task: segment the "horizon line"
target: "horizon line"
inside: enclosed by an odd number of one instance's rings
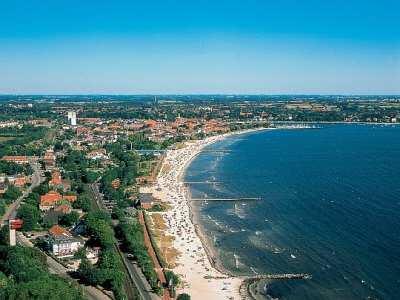
[[[7,96],[348,96],[393,96],[400,97],[400,93],[337,93],[197,93],[192,93],[0,93],[0,97]]]

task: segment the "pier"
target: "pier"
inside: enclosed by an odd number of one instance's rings
[[[213,150],[204,150],[204,149],[199,152],[201,153],[230,153],[233,151],[231,150],[222,149],[220,150],[217,149]]]
[[[264,279],[285,280],[304,279],[311,279],[312,277],[312,275],[311,274],[303,273],[287,273],[283,274],[268,274],[252,276],[250,279],[257,279],[255,280]]]
[[[182,183],[187,184],[220,184],[223,182],[217,181],[185,181]]]
[[[192,198],[191,201],[225,201],[229,202],[238,201],[256,201],[261,200],[261,197],[244,197],[242,198]]]

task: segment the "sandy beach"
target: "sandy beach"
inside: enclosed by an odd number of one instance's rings
[[[174,237],[173,246],[180,253],[176,260],[176,266],[174,270],[182,279],[184,286],[178,290],[178,293],[188,293],[194,299],[240,299],[239,290],[242,280],[225,274],[215,268],[210,261],[203,243],[206,243],[205,239],[201,240],[201,232],[197,232],[196,226],[193,222],[189,202],[187,189],[182,181],[185,169],[196,155],[206,146],[223,139],[230,135],[244,133],[250,130],[210,137],[203,140],[187,142],[185,146],[181,149],[167,151],[161,170],[157,178],[157,182],[152,188],[162,201],[169,202],[173,207],[166,212],[162,213],[167,228],[165,233]],[[207,249],[209,254],[210,249]]]

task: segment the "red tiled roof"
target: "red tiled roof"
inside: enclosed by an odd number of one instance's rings
[[[25,177],[19,177],[15,179],[14,184],[16,187],[20,187],[24,186],[27,182],[27,181]]]
[[[28,157],[26,156],[5,156],[1,159],[3,160],[13,162],[28,162]]]
[[[54,236],[72,236],[66,229],[58,225],[54,225],[49,229],[49,233]]]
[[[63,198],[63,200],[66,200],[70,202],[75,202],[77,200],[77,196],[75,195],[64,195]]]
[[[61,212],[65,214],[69,213],[71,210],[70,206],[65,204],[64,204],[57,206],[54,210],[58,212]]]
[[[115,189],[118,189],[120,186],[120,179],[118,178],[116,179],[115,179],[111,182],[111,186]]]
[[[62,184],[61,175],[59,171],[55,170],[52,173],[52,178],[49,182],[49,184],[54,185],[58,185]]]
[[[40,205],[44,206],[48,206],[53,205],[60,201],[62,198],[61,194],[55,191],[51,191],[46,194],[41,196],[40,199]]]

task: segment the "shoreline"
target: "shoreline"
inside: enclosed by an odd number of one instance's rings
[[[161,214],[167,226],[166,233],[174,237],[173,246],[180,253],[176,259],[177,265],[173,270],[181,277],[184,284],[183,288],[178,289],[178,293],[188,293],[194,299],[206,299],[210,300],[225,299],[241,299],[243,280],[224,268],[218,260],[217,254],[206,238],[199,222],[199,216],[190,202],[190,191],[183,183],[184,175],[187,168],[203,148],[231,136],[260,131],[269,130],[274,128],[255,128],[208,137],[202,140],[186,142],[185,147],[181,149],[167,151],[163,164],[154,187],[163,194],[162,200],[172,204],[172,209]],[[170,167],[164,174],[163,170],[166,166]]]

